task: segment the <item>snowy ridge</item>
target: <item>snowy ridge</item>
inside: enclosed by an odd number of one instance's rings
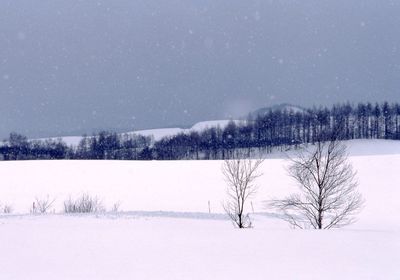
[[[123,133],[120,134],[136,134],[146,136],[152,136],[156,141],[161,139],[164,137],[172,136],[181,133],[190,133],[191,131],[195,131],[200,132],[208,128],[217,127],[224,128],[231,120],[214,120],[210,121],[205,121],[196,123],[192,127],[187,129],[175,127],[176,128],[162,128],[156,129],[140,130]],[[42,138],[37,140],[44,140],[48,139],[55,140],[60,139],[64,141],[67,145],[72,146],[77,146],[81,140],[83,136],[67,136],[63,137]],[[232,120],[237,124],[243,121],[236,120]]]
[[[304,113],[305,111],[305,109],[299,106],[297,106],[289,104],[283,103],[285,104],[281,104],[269,107],[261,108],[249,114],[254,118],[260,115],[261,116],[262,116],[270,112],[271,111],[290,111],[294,113]]]
[[[145,136],[153,136],[156,141],[161,139],[164,137],[172,136],[181,133],[189,133],[193,131],[200,132],[206,129],[214,127],[218,127],[223,128],[227,126],[231,121],[235,122],[237,124],[243,121],[235,120],[214,120],[212,121],[207,121],[199,122],[195,124],[190,128],[189,129],[177,128],[163,128],[159,129],[141,130],[132,132],[128,132],[128,133],[137,134]]]
[[[144,136],[149,136],[153,137],[156,141],[168,136],[170,136],[185,132],[187,130],[180,128],[161,128],[159,129],[139,130],[140,131],[127,132],[127,134],[136,134]]]

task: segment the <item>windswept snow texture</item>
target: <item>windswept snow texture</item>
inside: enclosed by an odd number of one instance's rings
[[[34,161],[0,162],[0,176],[2,180],[0,191],[0,202],[14,205],[15,214],[0,216],[0,279],[245,279],[400,279],[400,178],[398,174],[400,166],[400,142],[388,141],[351,141],[350,146],[350,160],[357,171],[360,191],[367,202],[356,223],[343,229],[327,231],[293,230],[263,207],[266,200],[285,196],[297,190],[295,184],[287,177],[285,169],[287,162],[282,159],[267,159],[262,166],[263,177],[258,180],[259,190],[256,196],[251,199],[255,212],[254,229],[242,230],[234,229],[231,223],[224,217],[221,204],[225,198],[225,184],[221,171],[221,161]],[[123,213],[108,213],[96,215],[61,215],[34,216],[26,214],[35,197],[51,196],[56,198],[55,208],[58,213],[62,210],[62,202],[70,195],[75,196],[84,192],[101,197],[109,210],[115,201],[121,201]]]

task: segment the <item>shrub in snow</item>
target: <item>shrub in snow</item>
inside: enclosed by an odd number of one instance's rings
[[[119,201],[118,201],[114,203],[111,209],[111,213],[112,212],[116,213],[120,211],[121,202]]]
[[[44,214],[49,212],[55,200],[55,199],[50,198],[48,195],[44,198],[40,198],[36,197],[34,203],[33,201],[32,206],[30,212],[30,213],[34,214],[41,213],[39,214]]]
[[[0,205],[0,212],[4,214],[9,214],[13,212],[13,210],[12,206],[8,204],[3,204],[5,205]]]
[[[91,196],[88,194],[84,194],[79,197],[75,199],[69,198],[68,200],[64,201],[64,212],[67,213],[91,213],[104,212],[105,208],[101,200],[96,196]]]

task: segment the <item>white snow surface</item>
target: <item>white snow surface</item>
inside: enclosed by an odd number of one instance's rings
[[[148,218],[132,217],[110,218],[53,216],[1,219],[0,242],[1,279],[169,279],[173,280],[200,279],[383,279],[399,279],[399,241],[398,232],[366,230],[343,230],[321,231],[278,229],[257,222],[258,226],[249,230],[233,229],[228,221],[162,218]]]
[[[295,184],[286,174],[287,161],[279,158],[267,159],[262,166],[263,177],[258,180],[259,189],[257,195],[251,199],[254,207],[254,228],[245,230],[235,229],[225,217],[221,205],[225,198],[225,184],[221,171],[222,161],[34,161],[0,162],[0,202],[14,205],[15,214],[0,216],[0,279],[400,279],[400,199],[400,141],[348,141],[351,162],[357,171],[360,191],[365,199],[365,207],[358,217],[357,223],[342,229],[324,231],[291,229],[283,221],[276,219],[264,205],[265,200],[285,196],[297,190]],[[115,201],[121,201],[122,213],[107,213],[95,215],[59,215],[64,199],[86,193],[98,196],[109,209]],[[48,196],[56,198],[55,206],[56,214],[37,216],[27,214],[35,197]],[[208,214],[208,201],[212,212]]]

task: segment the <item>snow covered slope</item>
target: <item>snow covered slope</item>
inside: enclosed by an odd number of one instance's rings
[[[181,133],[187,133],[191,131],[195,131],[199,132],[207,128],[215,127],[219,127],[224,128],[231,120],[213,120],[211,121],[207,121],[199,122],[195,124],[190,128],[186,129],[182,128],[163,128],[155,129],[141,130],[130,132],[125,132],[128,134],[139,134],[145,136],[153,136],[155,140],[159,140],[164,137],[171,136]],[[81,136],[66,136],[64,137],[60,137],[67,145],[72,146],[77,146],[82,138]],[[241,121],[235,120],[233,121],[238,123]],[[58,138],[49,138],[55,140]],[[45,139],[40,139],[43,140]]]
[[[163,128],[159,129],[141,130],[132,132],[128,132],[131,133],[138,134],[146,136],[153,136],[155,140],[159,140],[164,137],[171,136],[181,133],[190,133],[188,132],[195,131],[200,132],[208,128],[217,127],[223,128],[231,121],[229,120],[215,120],[211,121],[207,121],[199,122],[195,124],[190,128],[186,129],[180,128]],[[237,120],[233,120],[234,122],[238,123],[241,121]]]
[[[349,141],[350,159],[357,171],[360,191],[367,202],[356,223],[343,229],[328,231],[292,230],[283,222],[274,218],[264,206],[265,200],[286,195],[296,190],[295,184],[286,176],[286,161],[282,159],[267,159],[262,166],[263,176],[258,180],[259,192],[251,199],[255,212],[255,229],[237,230],[224,218],[221,204],[225,197],[225,184],[221,172],[221,161],[34,161],[0,162],[0,202],[11,203],[20,215],[0,216],[0,248],[1,278],[8,279],[288,279],[400,279],[400,200],[400,141]],[[74,196],[84,192],[101,197],[109,209],[115,201],[121,201],[124,213],[87,216],[66,216],[62,215],[36,216],[26,215],[35,197],[51,196],[57,199],[55,205],[57,212],[61,210],[63,201],[70,195]],[[212,207],[208,215],[208,201]]]
[[[301,107],[285,103],[281,104],[275,105],[274,106],[261,108],[256,110],[256,111],[250,113],[250,115],[254,118],[256,118],[258,116],[262,116],[267,114],[272,111],[290,111],[294,113],[304,113],[305,111],[305,109]]]
[[[163,138],[164,137],[175,135],[181,133],[185,131],[185,129],[179,128],[162,128],[158,129],[140,130],[138,131],[128,132],[128,134],[137,134],[145,136],[151,136],[155,139],[153,140],[159,140]]]

